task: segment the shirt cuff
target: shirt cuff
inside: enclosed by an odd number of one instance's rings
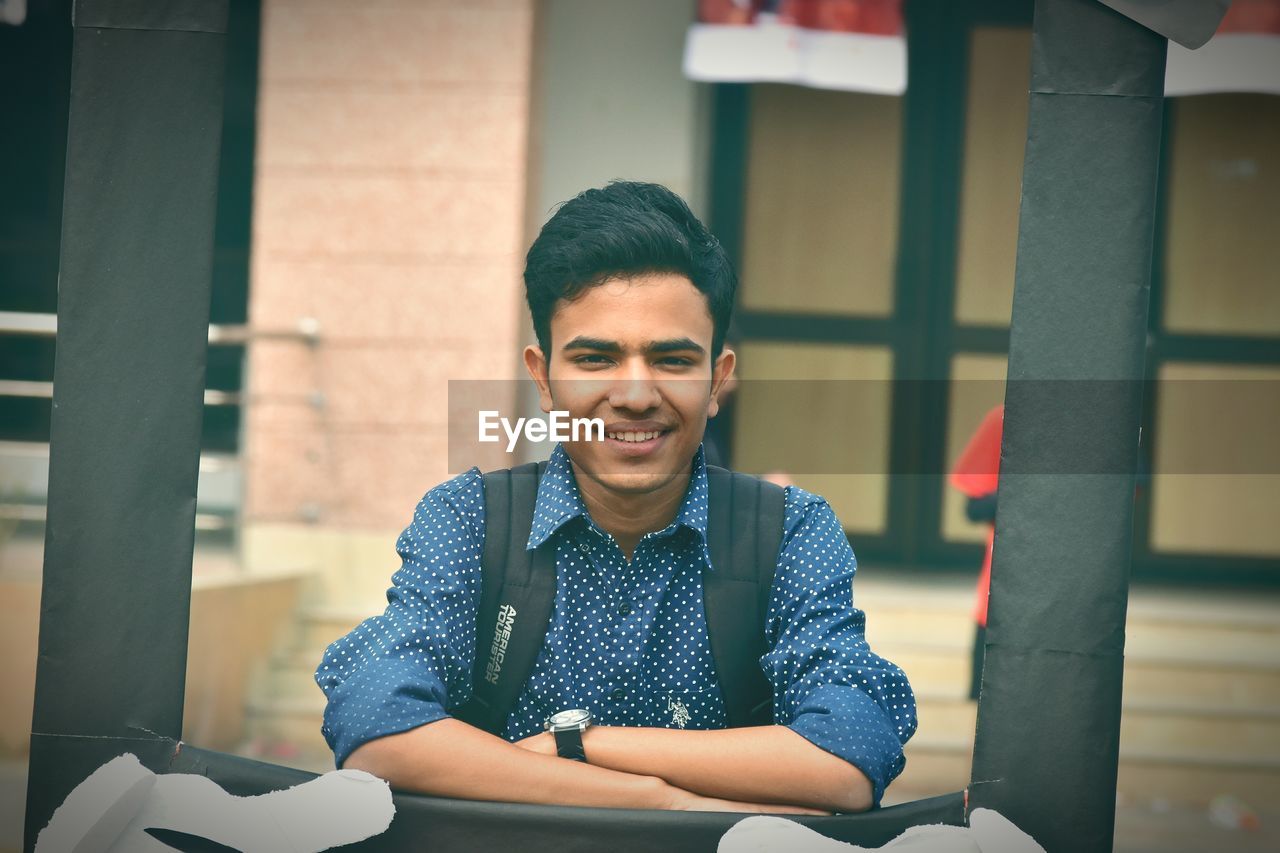
[[[825,685],[815,689],[805,697],[788,727],[817,746],[857,767],[870,780],[873,790],[872,807],[878,807],[887,784],[900,774],[905,765],[902,744],[884,710],[868,695],[856,687],[840,685]]]
[[[446,691],[441,681],[423,667],[420,661],[383,660],[366,664],[337,685],[329,688],[321,677],[317,680],[328,695],[322,732],[334,754],[336,767],[340,768],[355,749],[368,741],[413,729],[449,716],[446,711]]]

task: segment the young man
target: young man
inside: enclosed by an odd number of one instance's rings
[[[605,421],[606,438],[557,445],[539,483],[531,530],[511,532],[535,548],[553,548],[557,593],[542,649],[499,738],[454,717],[471,695],[485,530],[485,489],[475,468],[427,492],[397,546],[403,564],[394,576],[387,609],[330,646],[315,676],[329,699],[323,730],[339,766],[367,770],[401,788],[445,797],[603,807],[779,812],[853,812],[872,807],[903,766],[902,746],[916,729],[914,695],[901,669],[871,653],[864,639],[864,616],[851,602],[855,559],[839,522],[825,500],[793,486],[785,490],[782,536],[764,629],[768,652],[758,662],[773,687],[774,725],[727,728],[725,705],[709,644],[703,597],[704,577],[715,571],[707,545],[708,475],[699,443],[736,356],[722,347],[737,284],[724,250],[677,196],[658,185],[618,182],[582,194],[560,207],[529,250],[524,278],[538,344],[524,350],[525,365],[538,386],[542,408]],[[580,734],[585,761],[562,759],[544,721],[567,709],[588,709],[593,720]]]

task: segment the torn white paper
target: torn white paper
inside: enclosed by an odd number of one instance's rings
[[[188,774],[157,775],[143,767],[133,754],[125,754],[103,765],[73,790],[38,837],[35,853],[171,853],[172,849],[148,833],[148,829],[170,830],[201,837],[247,853],[314,853],[365,839],[386,831],[395,813],[390,790],[384,781],[359,770],[338,770],[288,789],[252,797],[235,797],[205,777]]]
[[[870,853],[874,851],[891,851],[895,853],[1019,853],[1045,853],[1044,849],[1028,835],[998,813],[988,809],[973,809],[968,828],[938,824],[911,827],[893,840],[878,848],[867,848],[830,839],[794,821],[772,816],[759,816],[748,818],[734,825],[722,838],[718,846],[718,853],[770,853],[783,849],[791,853]]]
[[[1219,33],[1200,49],[1192,51],[1173,43],[1168,46],[1165,81],[1165,95],[1178,96],[1228,92],[1250,92],[1266,94],[1280,94],[1280,36],[1264,33]]]
[[[791,83],[819,88],[901,96],[907,87],[906,41],[904,36],[810,30],[761,15],[758,23],[748,26],[695,23],[687,31],[682,70],[688,79],[703,82],[764,82]]]

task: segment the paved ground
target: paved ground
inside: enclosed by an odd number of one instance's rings
[[[25,805],[26,777],[26,764],[3,760],[0,764],[0,853],[16,853],[21,849],[23,829],[23,816]]]
[[[1274,803],[1269,810],[1250,802],[1260,821],[1257,831],[1224,829],[1211,822],[1207,808],[1178,809],[1162,803],[1150,804],[1122,804],[1116,811],[1115,853],[1245,853],[1272,853],[1280,849],[1280,811]]]

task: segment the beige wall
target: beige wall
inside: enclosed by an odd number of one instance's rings
[[[542,0],[536,45],[536,117],[533,128],[534,150],[529,224],[533,230],[541,226],[555,205],[586,189],[617,178],[660,182],[686,199],[697,215],[705,216],[705,177],[709,124],[709,86],[685,79],[681,68],[686,29],[696,17],[696,0]]]
[[[245,734],[243,709],[253,670],[262,666],[272,649],[285,637],[300,587],[300,575],[289,573],[252,577],[224,571],[197,578],[193,584],[185,688],[183,739],[205,748],[228,750],[239,747]],[[37,572],[7,572],[0,576],[0,682],[0,761],[27,755],[30,738],[39,628],[40,579]],[[33,552],[22,556],[29,558],[38,556]]]
[[[0,759],[26,755],[28,751],[32,718],[39,620],[40,584],[38,576],[15,578],[0,575],[0,648],[5,651],[0,657],[0,682],[5,686],[0,692]]]
[[[329,528],[401,529],[424,491],[446,477],[447,380],[512,376],[518,328],[533,0],[403,1],[265,0],[263,9],[250,298],[250,323],[260,327],[294,326],[304,317],[319,322],[319,344],[263,340],[249,349],[247,383],[252,398],[245,418],[245,527],[251,537],[255,526],[312,519]]]

